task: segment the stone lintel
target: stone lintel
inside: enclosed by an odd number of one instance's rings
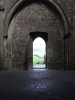
[[[4,36],[3,36],[6,40],[8,37],[8,35]]]
[[[4,7],[0,7],[0,13],[1,11],[4,12]]]

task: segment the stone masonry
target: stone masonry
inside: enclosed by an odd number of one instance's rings
[[[30,32],[47,32],[48,34],[48,40],[46,44],[47,46],[47,51],[46,49],[47,55],[47,68],[50,69],[64,69],[65,64],[65,61],[68,62],[68,67],[65,69],[75,69],[75,45],[75,23],[75,1],[73,0],[41,0],[41,2],[38,0],[34,0],[37,2],[34,2],[30,3],[29,0],[2,0],[0,1],[1,7],[5,8],[4,9],[3,13],[0,9],[0,40],[1,38],[0,47],[0,66],[2,66],[1,69],[3,68],[4,69],[24,69],[26,66],[26,59],[25,57],[27,41]],[[63,18],[63,15],[59,15],[56,10],[56,9],[45,3],[46,1],[55,2],[53,3],[58,4],[61,9],[62,7],[62,9],[65,14],[68,21],[69,30],[68,35],[69,36],[65,36],[65,31],[63,22],[61,18],[59,17],[62,16]],[[10,11],[13,12],[9,21],[8,26],[6,25],[7,21],[6,19],[7,17],[10,13]],[[64,47],[65,41],[65,37],[66,37],[68,41],[68,45],[66,41],[67,48],[65,45]],[[18,2],[22,2],[20,1],[24,2],[23,4]],[[65,59],[65,56],[67,53],[68,57],[67,55]],[[29,5],[28,3],[29,1]],[[3,28],[2,26],[3,24]],[[65,52],[66,49],[66,53]],[[17,8],[19,9],[16,9]],[[14,9],[16,10],[13,10]],[[6,33],[8,34],[5,34]]]

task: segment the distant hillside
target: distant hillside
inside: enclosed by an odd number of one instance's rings
[[[44,58],[40,57],[42,56],[39,57],[38,55],[34,55],[33,58],[33,64],[44,64]]]
[[[45,52],[45,49],[43,48],[33,48],[33,51],[36,51]]]
[[[44,57],[45,53],[45,49],[43,48],[37,48],[39,49],[35,48],[33,50],[33,55],[36,55]]]

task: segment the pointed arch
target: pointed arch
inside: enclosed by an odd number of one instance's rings
[[[4,23],[5,29],[4,36],[7,35],[8,35],[8,27],[13,17],[14,15],[15,17],[15,13],[16,14],[19,9],[20,11],[20,9],[22,6],[23,4],[24,7],[34,2],[40,2],[44,3],[49,6],[58,14],[62,21],[62,23],[64,27],[64,34],[67,35],[68,35],[69,31],[69,27],[68,20],[62,8],[58,3],[53,0],[20,0],[16,2],[11,8],[8,12],[5,18]]]
[[[42,69],[40,68],[45,69],[47,68],[46,64],[47,66],[46,58],[47,54],[46,56],[47,52],[46,54],[47,50],[46,49],[46,44],[47,44],[45,40],[41,37],[38,36],[38,38],[37,36],[33,42],[33,68],[35,69],[39,69],[37,68]],[[38,59],[34,59],[37,57],[38,57]],[[40,42],[41,42],[41,43],[40,44]],[[38,66],[38,64],[39,64],[39,65]]]
[[[54,0],[19,0],[16,2],[15,3],[9,10],[4,20],[4,32],[3,36],[8,36],[8,30],[10,23],[12,19],[17,13],[18,12],[22,10],[22,9],[30,4],[35,2],[39,2],[43,3],[49,7],[58,15],[61,20],[63,26],[64,32],[63,31],[64,37],[63,36],[64,40],[64,57],[65,67],[63,68],[67,69],[69,65],[68,62],[69,64],[69,50],[68,52],[69,48],[68,50],[69,46],[68,42],[69,30],[69,25],[68,20],[61,6]]]

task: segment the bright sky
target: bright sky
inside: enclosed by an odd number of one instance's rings
[[[45,48],[45,41],[41,38],[39,37],[35,39],[33,43],[33,48]]]

